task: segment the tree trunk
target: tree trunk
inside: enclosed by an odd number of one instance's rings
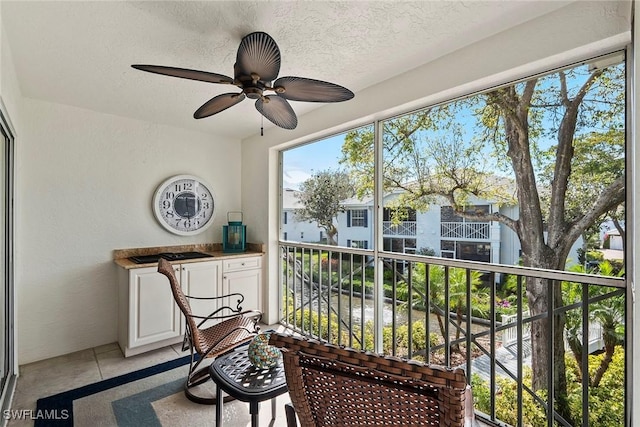
[[[609,325],[603,325],[603,336],[605,347],[605,355],[593,378],[590,382],[592,387],[598,387],[601,380],[604,374],[607,370],[612,360],[615,351],[615,347],[617,343],[617,338],[615,332],[615,326]]]
[[[339,244],[338,243],[334,238],[334,236],[338,233],[338,229],[334,226],[336,225],[331,224],[330,226],[325,226],[325,230],[327,233],[327,244],[335,246]]]
[[[523,265],[528,267],[550,269],[563,269],[570,245],[550,246],[545,238],[545,224],[530,150],[528,114],[537,80],[533,79],[526,82],[520,95],[513,86],[490,93],[489,98],[501,108],[504,121],[504,130],[508,148],[507,155],[511,162],[515,174],[519,214],[514,230],[517,234],[521,244]],[[529,277],[526,280],[526,289],[531,317],[542,317],[531,323],[532,369],[532,389],[536,391],[553,387],[555,406],[559,414],[567,420],[571,420],[567,402],[567,387],[564,344],[564,314],[549,315],[551,307],[562,307],[562,294],[560,282],[549,284],[548,280]],[[556,175],[552,187],[552,193],[555,200],[551,203],[548,226],[554,230],[548,233],[557,235],[564,225],[563,211],[557,204],[564,197],[563,189],[570,171],[571,148],[561,142],[571,142],[562,138],[568,133],[571,128],[564,120],[559,133],[559,147],[557,153]],[[551,359],[554,363],[553,373],[549,368]]]
[[[575,335],[567,338],[568,343],[571,350],[574,356],[577,365],[578,371],[578,376],[577,381],[581,382],[583,377],[582,356],[582,345],[579,339]]]
[[[566,373],[564,367],[565,350],[564,345],[564,315],[556,314],[552,316],[553,324],[549,323],[549,312],[552,306],[549,296],[553,299],[553,307],[559,307],[563,305],[560,283],[552,283],[552,291],[550,296],[547,291],[550,282],[545,279],[530,278],[527,282],[527,293],[531,317],[542,316],[542,318],[534,321],[531,324],[532,368],[534,374],[532,380],[532,386],[534,390],[549,389],[549,379],[548,374],[550,370],[549,362],[553,360],[556,367],[553,371],[553,383],[554,391],[558,394],[566,394]]]

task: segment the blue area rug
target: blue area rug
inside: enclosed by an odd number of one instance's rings
[[[131,384],[131,392],[125,391],[121,393],[124,397],[110,401],[111,410],[118,426],[152,426],[160,424],[152,407],[151,402],[182,391],[187,371],[177,373],[176,378],[165,381],[160,380],[160,384],[133,386],[135,382],[178,368],[189,363],[190,356],[185,356],[181,358],[136,371],[40,399],[37,402],[36,417],[34,427],[58,427],[78,425],[86,425],[87,418],[94,418],[92,425],[101,425],[99,418],[95,419],[94,414],[99,417],[99,411],[94,407],[88,410],[88,414],[74,414],[74,402],[124,385]],[[102,402],[104,407],[110,402]],[[85,420],[79,423],[79,419]]]

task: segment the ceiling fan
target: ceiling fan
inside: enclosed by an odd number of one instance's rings
[[[195,111],[194,118],[199,119],[214,115],[248,98],[256,100],[256,109],[265,117],[277,126],[287,129],[294,129],[297,125],[297,117],[288,101],[321,102],[339,102],[348,100],[354,97],[353,92],[337,84],[313,79],[298,77],[283,77],[277,78],[281,63],[280,50],[271,36],[264,32],[254,32],[247,35],[242,39],[238,49],[233,78],[221,74],[173,67],[150,65],[131,65],[136,69],[158,74],[212,83],[234,85],[242,90],[238,93],[225,93],[212,98]],[[268,91],[274,91],[274,94],[264,95]]]

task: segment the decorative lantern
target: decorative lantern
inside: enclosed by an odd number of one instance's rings
[[[228,212],[227,216],[228,220],[228,225],[223,226],[223,252],[228,253],[233,253],[244,252],[246,249],[246,225],[242,224],[243,217],[241,212]]]

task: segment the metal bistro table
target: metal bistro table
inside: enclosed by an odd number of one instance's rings
[[[260,369],[251,364],[247,352],[248,345],[243,345],[226,354],[215,359],[210,366],[209,371],[211,378],[216,383],[216,427],[222,427],[222,414],[223,400],[222,391],[237,399],[250,404],[251,423],[252,427],[258,427],[259,402],[272,398],[272,420],[275,419],[276,405],[276,397],[288,391],[281,358],[275,367],[268,369]]]

